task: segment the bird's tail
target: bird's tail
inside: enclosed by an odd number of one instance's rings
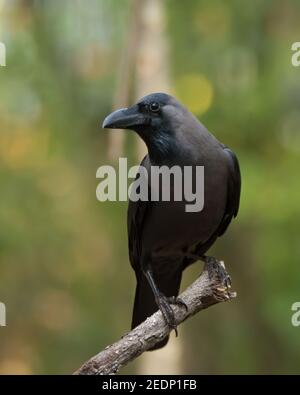
[[[137,283],[134,304],[132,322],[132,329],[137,326],[158,310],[158,307],[155,300],[153,293],[149,284],[144,274],[140,272],[141,273],[136,273],[137,277]],[[182,270],[178,270],[178,271],[164,275],[161,275],[155,280],[159,290],[166,296],[178,296],[182,274]],[[148,351],[155,350],[161,348],[167,344],[169,337],[168,336]]]

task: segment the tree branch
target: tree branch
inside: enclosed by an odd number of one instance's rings
[[[112,374],[117,373],[119,369],[135,359],[145,351],[152,347],[163,339],[170,333],[170,329],[166,324],[159,310],[133,330],[126,334],[117,342],[107,347],[82,365],[74,374],[77,375],[89,375]],[[205,265],[202,273],[199,278],[179,296],[189,308],[187,312],[184,307],[173,306],[176,320],[178,325],[198,312],[220,302],[224,302],[236,297],[236,293],[228,290],[225,285],[224,277],[221,273],[220,267]],[[225,269],[224,263],[220,261],[220,265]]]

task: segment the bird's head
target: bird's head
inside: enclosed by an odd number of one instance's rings
[[[131,107],[117,110],[112,113],[105,118],[102,126],[103,128],[118,129],[131,129],[139,133],[143,138],[145,133],[157,132],[170,129],[178,116],[184,109],[177,101],[176,99],[169,95],[164,93],[154,93],[144,97]]]
[[[191,127],[194,118],[192,114],[173,97],[164,93],[153,93],[144,97],[131,107],[117,110],[112,113],[105,118],[102,127],[112,129],[130,129],[135,131],[145,142],[148,148],[149,153],[152,158],[156,157],[158,159],[165,158],[180,148],[180,144],[177,136],[184,129],[188,119]]]

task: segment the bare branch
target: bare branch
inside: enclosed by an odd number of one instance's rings
[[[166,337],[170,331],[164,320],[160,311],[158,311],[133,330],[126,334],[117,342],[107,347],[82,365],[74,374],[79,375],[89,375],[112,374],[117,373],[119,369],[135,359],[145,351],[152,347]],[[229,292],[224,283],[224,276],[221,276],[218,268],[205,265],[202,275],[179,296],[189,308],[187,312],[184,307],[174,306],[173,308],[178,325],[198,312],[211,306],[218,303],[227,301],[236,297],[236,292]]]

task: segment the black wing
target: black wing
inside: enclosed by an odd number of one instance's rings
[[[231,222],[232,218],[237,216],[239,208],[241,185],[241,177],[239,165],[237,158],[234,153],[234,152],[225,146],[223,146],[227,159],[229,174],[227,188],[227,198],[225,210],[223,217],[217,229],[207,241],[197,244],[193,252],[194,256],[202,256],[213,244],[218,237],[223,235],[226,230]],[[186,257],[184,260],[184,268],[195,262],[198,259]]]
[[[218,229],[218,236],[223,235],[230,223],[233,217],[236,217],[238,213],[240,200],[241,182],[241,177],[239,163],[237,158],[233,151],[226,147],[223,149],[227,156],[228,160],[228,165],[229,173],[227,191],[227,201],[224,216]]]
[[[129,201],[127,220],[128,238],[128,243],[130,263],[136,272],[140,271],[141,240],[143,225],[146,215],[149,210],[151,203],[150,201],[143,201],[139,200],[135,202],[130,200]],[[148,155],[145,156],[140,165],[147,168],[149,163]]]

